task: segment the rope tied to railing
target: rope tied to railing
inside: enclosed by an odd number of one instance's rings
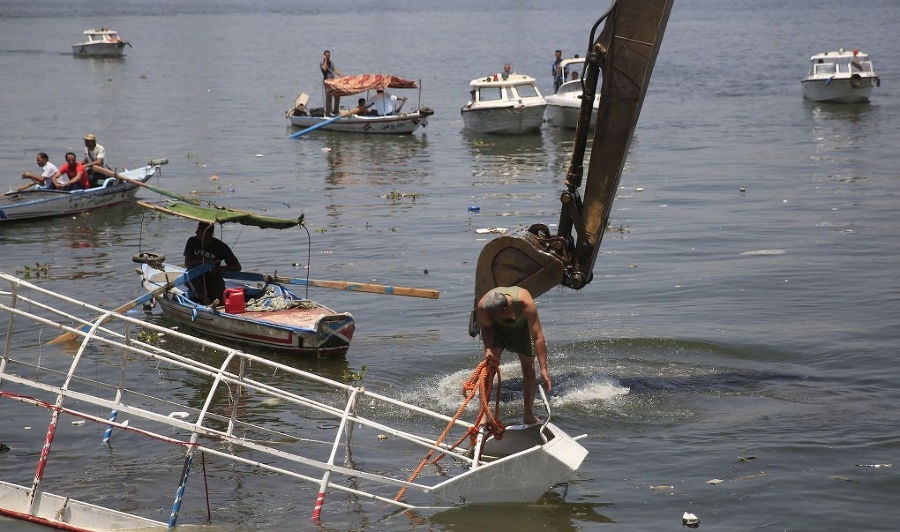
[[[446,450],[452,451],[468,438],[473,448],[481,426],[497,440],[501,439],[506,428],[499,420],[500,380],[499,366],[495,364],[488,364],[487,360],[482,360],[467,380],[463,382],[462,389],[464,399],[461,405],[442,433],[435,442],[435,446],[439,446],[444,440],[476,394],[479,393],[481,407],[474,423],[458,441]],[[446,455],[446,451],[442,453],[432,460],[435,450],[431,448],[423,459],[408,478],[408,482],[412,482],[429,462],[436,463]],[[493,388],[493,382],[495,375],[497,379],[497,392],[493,413],[490,406],[490,398]],[[402,487],[394,499],[399,501],[407,489]],[[474,457],[476,461],[480,458]]]

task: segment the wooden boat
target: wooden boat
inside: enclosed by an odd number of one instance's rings
[[[465,129],[477,133],[502,134],[516,134],[533,133],[540,130],[547,102],[540,92],[533,77],[512,73],[505,80],[500,74],[477,79],[470,81],[472,99],[461,110]]]
[[[366,116],[351,114],[346,109],[342,109],[344,115],[339,119],[325,116],[324,108],[308,108],[308,95],[304,92],[296,98],[293,108],[285,113],[293,127],[306,129],[316,127],[327,130],[354,133],[383,134],[409,134],[421,127],[426,127],[429,117],[435,113],[432,109],[418,105],[407,111],[402,110],[405,102],[401,102],[393,113],[383,116]],[[324,80],[326,95],[351,96],[385,89],[419,89],[421,97],[420,87],[414,82],[393,75],[372,74],[348,76]]]
[[[322,358],[343,356],[347,353],[355,328],[354,318],[348,313],[339,313],[318,303],[299,296],[279,283],[249,283],[226,279],[226,300],[215,307],[200,304],[190,300],[188,287],[183,284],[173,286],[155,299],[165,316],[183,325],[214,337],[226,343],[234,342],[272,351]],[[149,293],[165,287],[169,281],[184,273],[185,269],[166,263],[154,265],[143,263],[141,267],[143,286]]]
[[[85,36],[85,40],[72,45],[73,54],[78,57],[121,57],[124,53],[125,46],[131,46],[131,44],[125,41],[119,36],[117,32],[108,28],[101,28],[99,29],[89,29],[82,32]]]
[[[874,86],[880,86],[880,79],[876,73],[868,55],[856,49],[849,51],[842,48],[838,50],[817,54],[810,57],[810,66],[806,77],[801,80],[804,98],[818,102],[843,103],[858,103],[868,101]]]
[[[570,79],[562,84],[556,93],[545,97],[547,104],[545,116],[548,125],[564,129],[576,129],[579,115],[581,109],[583,88],[580,76],[576,79]],[[568,70],[570,66],[574,66],[573,71],[580,70],[585,58],[573,58],[561,61],[561,68]],[[599,92],[595,94],[592,109],[596,113],[599,107],[600,97]],[[589,120],[590,128],[594,128],[594,120]]]
[[[423,513],[476,503],[534,503],[554,485],[568,481],[587,456],[587,450],[552,421],[548,404],[544,424],[506,428],[502,439],[493,438],[480,420],[466,421],[466,406],[474,388],[454,417],[380,394],[357,380],[339,382],[268,359],[83,302],[0,272],[0,315],[5,316],[7,337],[0,352],[0,398],[7,423],[33,425],[47,419],[46,438],[30,439],[36,446],[3,455],[8,471],[34,471],[32,478],[0,479],[0,515],[68,531],[174,530],[187,526],[234,526],[235,492],[264,498],[284,496],[266,491],[290,485],[292,501],[277,510],[299,523],[311,513],[317,524],[327,518],[328,503],[374,515],[372,522],[409,509]],[[82,341],[76,354],[41,345],[53,329],[76,335]],[[168,485],[172,503],[160,512],[160,503]],[[82,424],[96,425],[96,445]],[[123,484],[127,493],[102,496]],[[409,475],[418,463],[424,475]],[[97,318],[78,318],[87,311]],[[183,502],[194,511],[181,512]]]
[[[322,358],[343,356],[347,353],[355,328],[354,318],[348,313],[338,312],[294,293],[275,278],[268,278],[261,274],[227,272],[225,298],[213,307],[193,301],[186,281],[172,285],[173,280],[185,274],[186,269],[164,262],[164,256],[153,253],[142,253],[134,257],[135,262],[141,263],[142,285],[150,293],[162,290],[155,299],[165,316],[183,325],[229,343],[233,342],[273,351]],[[163,206],[142,202],[138,204],[162,212],[190,219],[212,223],[234,222],[257,227],[284,229],[300,225],[303,220],[274,218],[219,207],[211,208],[182,203],[173,203]]]
[[[109,177],[96,187],[84,190],[65,191],[34,188],[18,192],[8,193],[0,198],[0,223],[11,221],[28,220],[75,214],[113,205],[134,198],[140,183],[144,183],[159,172],[159,165],[168,162],[164,160],[157,160],[146,166],[117,174],[125,179]]]

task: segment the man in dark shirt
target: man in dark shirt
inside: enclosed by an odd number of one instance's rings
[[[199,222],[195,234],[187,240],[184,251],[185,267],[190,269],[205,262],[215,262],[214,268],[210,271],[188,283],[191,290],[190,299],[207,306],[217,300],[222,303],[224,299],[225,284],[221,274],[227,271],[241,271],[241,265],[229,246],[220,240],[214,237],[214,225],[206,222]]]

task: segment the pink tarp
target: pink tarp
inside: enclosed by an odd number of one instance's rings
[[[325,80],[326,94],[331,95],[346,96],[372,90],[391,88],[418,88],[415,82],[395,76],[382,74],[365,74],[361,75],[355,75]]]

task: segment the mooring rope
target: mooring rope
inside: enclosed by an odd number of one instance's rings
[[[464,399],[462,404],[444,430],[435,442],[435,446],[439,446],[444,440],[465,410],[477,391],[479,393],[481,409],[474,423],[458,441],[446,450],[451,451],[460,445],[466,438],[470,438],[470,445],[474,446],[482,424],[484,424],[485,430],[498,440],[502,438],[505,427],[499,420],[499,406],[501,382],[499,368],[495,365],[489,365],[486,360],[482,360],[467,380],[463,382],[462,388]],[[429,462],[436,463],[447,454],[445,451],[431,461],[435,450],[431,448],[424,458],[408,478],[408,482],[412,482]],[[493,390],[492,385],[495,374],[497,378],[495,408],[493,413],[490,407],[490,396]],[[402,487],[394,499],[398,502],[407,489]],[[476,456],[472,458],[477,461],[480,457]]]

